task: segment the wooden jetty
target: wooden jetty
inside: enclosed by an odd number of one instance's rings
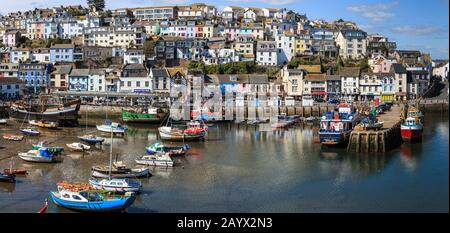
[[[391,109],[391,110],[379,115],[378,117],[380,121],[384,122],[383,127],[377,131],[371,130],[360,130],[356,129],[351,133],[347,149],[347,151],[356,152],[364,152],[368,153],[373,152],[385,152],[398,146],[402,143],[400,128],[403,118],[406,114],[406,108],[403,104],[402,106],[394,105]]]

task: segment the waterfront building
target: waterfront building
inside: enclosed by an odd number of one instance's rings
[[[16,77],[2,77],[4,78],[0,78],[0,100],[12,100],[19,99],[23,94],[24,82],[19,79]]]
[[[327,87],[327,99],[339,99],[341,96],[341,77],[338,75],[328,75],[327,73],[326,77]]]
[[[55,65],[50,77],[50,88],[62,91],[67,91],[69,82],[69,76],[72,70],[72,65]]]
[[[406,100],[408,96],[407,92],[408,88],[407,81],[407,71],[403,65],[401,64],[395,63],[397,64],[392,64],[390,72],[394,74],[396,90],[395,96],[396,100]]]
[[[288,96],[293,97],[297,100],[300,100],[303,94],[303,82],[304,76],[306,73],[304,70],[300,69],[288,69],[286,65],[281,71],[282,81],[284,88]]]
[[[152,91],[151,80],[148,74],[147,70],[145,66],[141,64],[129,64],[124,67],[120,79],[120,84],[117,92],[134,93],[149,93]]]
[[[257,41],[256,56],[256,62],[258,65],[269,66],[276,66],[278,61],[277,56],[277,46],[275,41]]]
[[[303,97],[306,96],[312,97],[315,100],[322,99],[323,101],[326,97],[327,91],[327,83],[326,74],[308,74],[310,73],[306,74],[303,80]]]
[[[407,75],[408,91],[409,99],[414,99],[422,97],[428,90],[430,82],[429,72],[425,70],[408,70],[407,68]]]
[[[166,68],[153,68],[151,69],[150,70],[149,76],[152,86],[152,90],[153,92],[162,93],[170,93],[170,86],[171,78]]]
[[[341,78],[341,92],[343,99],[352,101],[354,100],[358,100],[359,93],[360,89],[359,87],[360,73],[361,72],[359,67],[343,67],[338,71],[339,73],[338,74]]]
[[[106,73],[104,69],[90,69],[89,74],[89,88],[88,88],[90,92],[105,92],[106,90]]]
[[[50,82],[50,74],[52,69],[52,65],[47,63],[20,63],[19,66],[19,79],[25,82],[25,85],[29,92],[39,93],[43,89],[49,87]]]
[[[382,100],[381,99],[382,85],[383,79],[382,81],[383,76],[381,74],[369,73],[362,73],[359,82],[359,88],[360,94],[359,92],[360,99],[358,100],[364,101],[368,101],[378,99]]]
[[[395,100],[395,95],[397,91],[397,87],[395,77],[395,73],[389,73],[391,72],[387,73],[379,73],[380,78],[382,83],[381,88],[381,101],[387,101],[391,102]]]
[[[88,91],[89,83],[89,79],[90,69],[80,69],[74,68],[69,75],[69,82],[68,91],[75,92],[84,92]]]
[[[339,55],[344,58],[359,59],[364,57],[367,53],[367,42],[366,38],[367,36],[366,32],[359,30],[341,30],[336,38],[336,43],[339,48]]]

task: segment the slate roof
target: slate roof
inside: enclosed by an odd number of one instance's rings
[[[71,70],[70,76],[89,76],[90,69],[72,69],[72,72]]]
[[[153,77],[161,77],[165,78],[170,76],[169,75],[166,69],[162,68],[152,68],[151,71],[153,75]]]
[[[72,66],[70,65],[57,65],[56,67],[55,65],[55,70],[51,73],[54,74],[70,74],[72,69]]]

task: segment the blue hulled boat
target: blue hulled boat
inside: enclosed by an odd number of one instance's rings
[[[96,190],[87,190],[81,191],[60,189],[59,191],[51,191],[50,194],[52,199],[55,204],[66,208],[78,211],[97,212],[123,211],[129,207],[133,204],[136,198],[135,194],[129,193],[125,193],[125,195],[112,195],[108,192]]]
[[[86,135],[78,137],[81,141],[91,144],[103,143],[105,140],[104,138],[95,136],[96,135]]]
[[[356,116],[356,112],[355,108],[348,104],[339,104],[336,112],[329,112],[322,116],[320,126],[321,127],[319,133],[320,142],[325,145],[335,145],[342,144],[348,141],[351,132],[357,124]]]

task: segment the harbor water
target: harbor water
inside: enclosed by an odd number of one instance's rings
[[[127,212],[147,212],[156,213],[179,212],[382,212],[449,212],[449,120],[446,114],[427,114],[422,143],[411,144],[405,143],[400,147],[385,153],[348,153],[345,148],[327,148],[313,142],[313,137],[319,126],[301,125],[288,130],[262,131],[255,126],[219,123],[216,128],[210,128],[206,142],[189,142],[191,149],[186,157],[177,158],[175,168],[152,168],[152,177],[142,180],[144,190]],[[80,127],[57,130],[42,130],[42,135],[37,138],[28,137],[22,142],[10,142],[0,139],[0,169],[9,168],[11,162],[16,167],[28,169],[29,173],[25,176],[17,176],[17,184],[0,183],[0,212],[37,212],[43,205],[51,190],[56,190],[56,183],[60,181],[85,182],[90,178],[90,167],[96,164],[109,164],[109,145],[104,145],[86,153],[69,152],[65,144],[79,141],[76,137],[88,131],[96,131],[94,127]],[[145,155],[145,147],[157,140],[157,126],[131,125],[127,137],[113,139],[113,155],[133,167],[135,157]],[[52,141],[54,146],[64,146],[66,157],[63,163],[51,164],[36,164],[24,162],[16,156],[18,152],[25,152],[31,149],[31,144],[43,140]],[[0,134],[11,133],[19,134],[18,129],[21,122],[9,121],[13,124],[0,127]],[[49,212],[57,213],[70,211],[50,203]]]

